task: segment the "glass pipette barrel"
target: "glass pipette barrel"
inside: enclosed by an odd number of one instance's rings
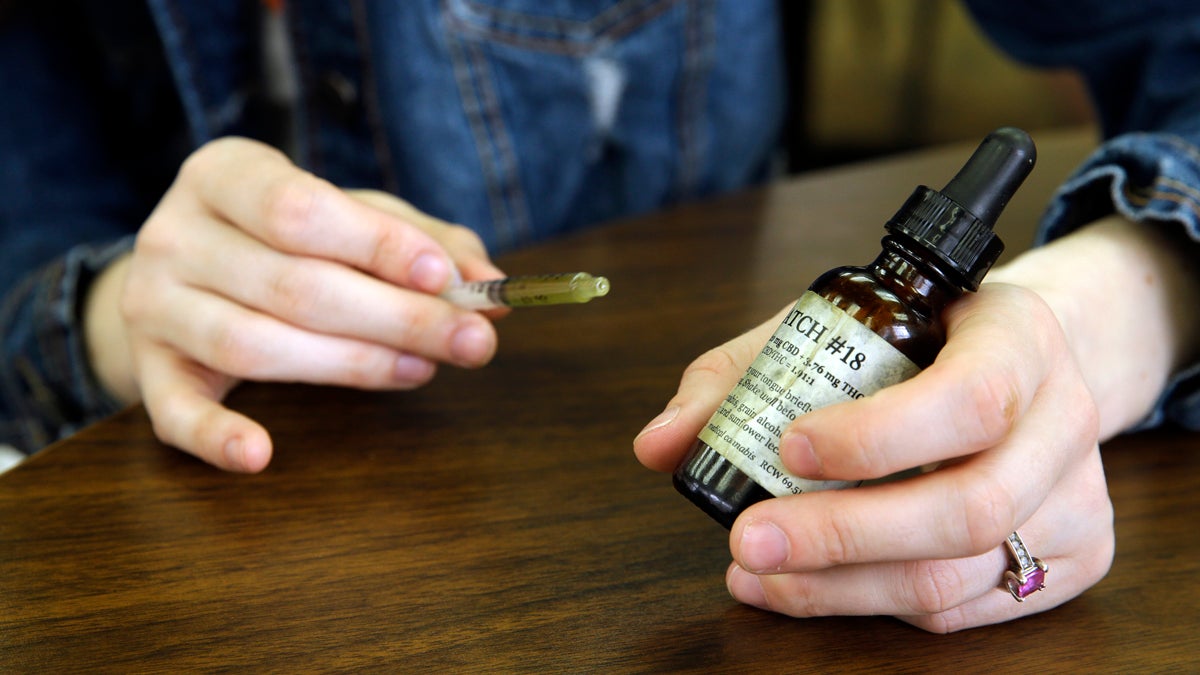
[[[609,292],[610,286],[608,279],[602,276],[594,276],[585,272],[518,276],[494,280],[467,282],[446,290],[441,297],[459,306],[469,309],[486,309],[502,307],[520,307],[585,303],[596,297],[604,296]]]

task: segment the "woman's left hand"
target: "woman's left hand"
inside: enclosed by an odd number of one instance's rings
[[[934,469],[849,490],[810,493],[768,500],[748,508],[735,523],[729,540],[734,560],[726,575],[729,591],[741,602],[795,616],[890,614],[932,632],[947,632],[1003,621],[1056,607],[1094,585],[1108,572],[1114,552],[1113,518],[1098,443],[1140,418],[1152,405],[1174,362],[1170,345],[1178,327],[1169,316],[1143,312],[1137,328],[1097,338],[1091,294],[1114,290],[1105,284],[1079,285],[1082,266],[1114,275],[1104,262],[1123,263],[1119,276],[1151,274],[1163,281],[1155,290],[1125,289],[1125,297],[1108,298],[1106,313],[1137,310],[1143,294],[1179,288],[1174,269],[1164,269],[1157,240],[1149,236],[1150,251],[1130,247],[1139,226],[1124,222],[1094,226],[1030,254],[988,278],[997,280],[955,303],[946,314],[948,341],[933,365],[909,380],[865,398],[813,411],[798,418],[784,431],[779,450],[786,467],[803,478],[869,480],[924,466]],[[635,440],[635,453],[650,468],[671,471],[777,323],[777,318],[701,357],[686,370],[673,402]],[[1003,541],[1017,530],[1030,552],[1048,565],[1045,588],[1019,603],[1001,586],[1010,559]],[[1129,344],[1148,339],[1168,353],[1142,362],[1130,355]]]

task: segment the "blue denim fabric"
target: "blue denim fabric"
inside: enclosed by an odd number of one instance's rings
[[[780,124],[783,94],[773,0],[604,0],[547,2],[542,0],[415,0],[404,3],[376,3],[368,8],[372,51],[378,70],[380,113],[386,121],[388,151],[395,160],[399,193],[413,195],[419,207],[476,229],[494,251],[584,225],[648,210],[683,199],[729,190],[761,178]]]
[[[1045,213],[1037,243],[1043,243],[1111,213],[1118,213],[1153,227],[1181,227],[1193,241],[1200,241],[1200,3],[1181,0],[1143,0],[1128,2],[1010,0],[1003,2],[968,0],[968,5],[984,29],[1012,55],[1036,65],[1074,68],[1084,75],[1096,104],[1106,141],[1060,187]],[[1192,429],[1200,429],[1200,362],[1177,372],[1163,393],[1160,402],[1138,428],[1159,425],[1168,420]],[[1200,262],[1199,243],[1192,250]],[[1198,308],[1178,308],[1189,313]]]
[[[781,116],[783,94],[772,0],[288,0],[301,100],[294,141],[296,162],[339,185],[390,189],[437,216],[472,226],[495,252],[581,226],[748,184],[762,175]],[[257,3],[243,0],[76,1],[79,11],[61,11],[56,3],[17,3],[0,25],[0,281],[0,440],[29,451],[111,411],[114,404],[100,391],[84,360],[77,315],[90,279],[121,250],[160,197],[185,153],[208,140],[233,133],[279,142],[279,120],[261,100]],[[1104,1],[967,0],[983,27],[1010,52],[1033,63],[1079,68],[1092,87],[1108,141],[1061,190],[1047,214],[1043,236],[1052,238],[1114,209],[1157,226],[1183,225],[1194,239],[1200,231],[1200,84],[1200,3],[1162,0]],[[1149,424],[1169,419],[1200,429],[1200,378],[1194,368],[1176,378]]]
[[[61,20],[60,11],[32,7],[33,3],[22,3],[0,25],[0,199],[0,442],[29,452],[116,408],[116,404],[97,384],[87,364],[79,332],[79,308],[92,278],[131,243],[125,237],[146,217],[174,171],[157,160],[175,145],[156,119],[169,119],[153,87],[171,84],[143,67],[146,41],[124,40],[123,29],[113,32],[107,60],[87,56],[77,47],[97,37],[77,24]]]
[[[290,0],[286,7],[300,91],[293,146],[296,163],[341,186],[390,189],[434,215],[475,228],[494,252],[595,223],[734,188],[764,178],[782,120],[784,84],[773,0]],[[87,366],[77,317],[91,278],[129,244],[188,151],[211,139],[234,134],[281,143],[280,120],[262,100],[259,5],[249,0],[111,2],[77,0],[81,14],[23,4],[0,24],[0,91],[23,94],[0,97],[0,440],[30,451],[114,409]]]

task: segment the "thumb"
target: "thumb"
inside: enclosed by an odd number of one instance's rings
[[[771,319],[734,339],[701,355],[685,369],[677,392],[660,414],[647,424],[634,440],[634,452],[640,462],[648,468],[659,471],[673,471],[694,442],[697,435],[754,360],[790,307],[789,305]]]

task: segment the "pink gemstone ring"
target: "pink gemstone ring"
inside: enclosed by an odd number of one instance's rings
[[[1043,561],[1030,554],[1018,534],[1014,531],[1006,539],[1006,545],[1013,560],[1012,568],[1005,572],[1005,585],[1009,591],[1018,602],[1023,602],[1026,597],[1043,588],[1048,567]]]

